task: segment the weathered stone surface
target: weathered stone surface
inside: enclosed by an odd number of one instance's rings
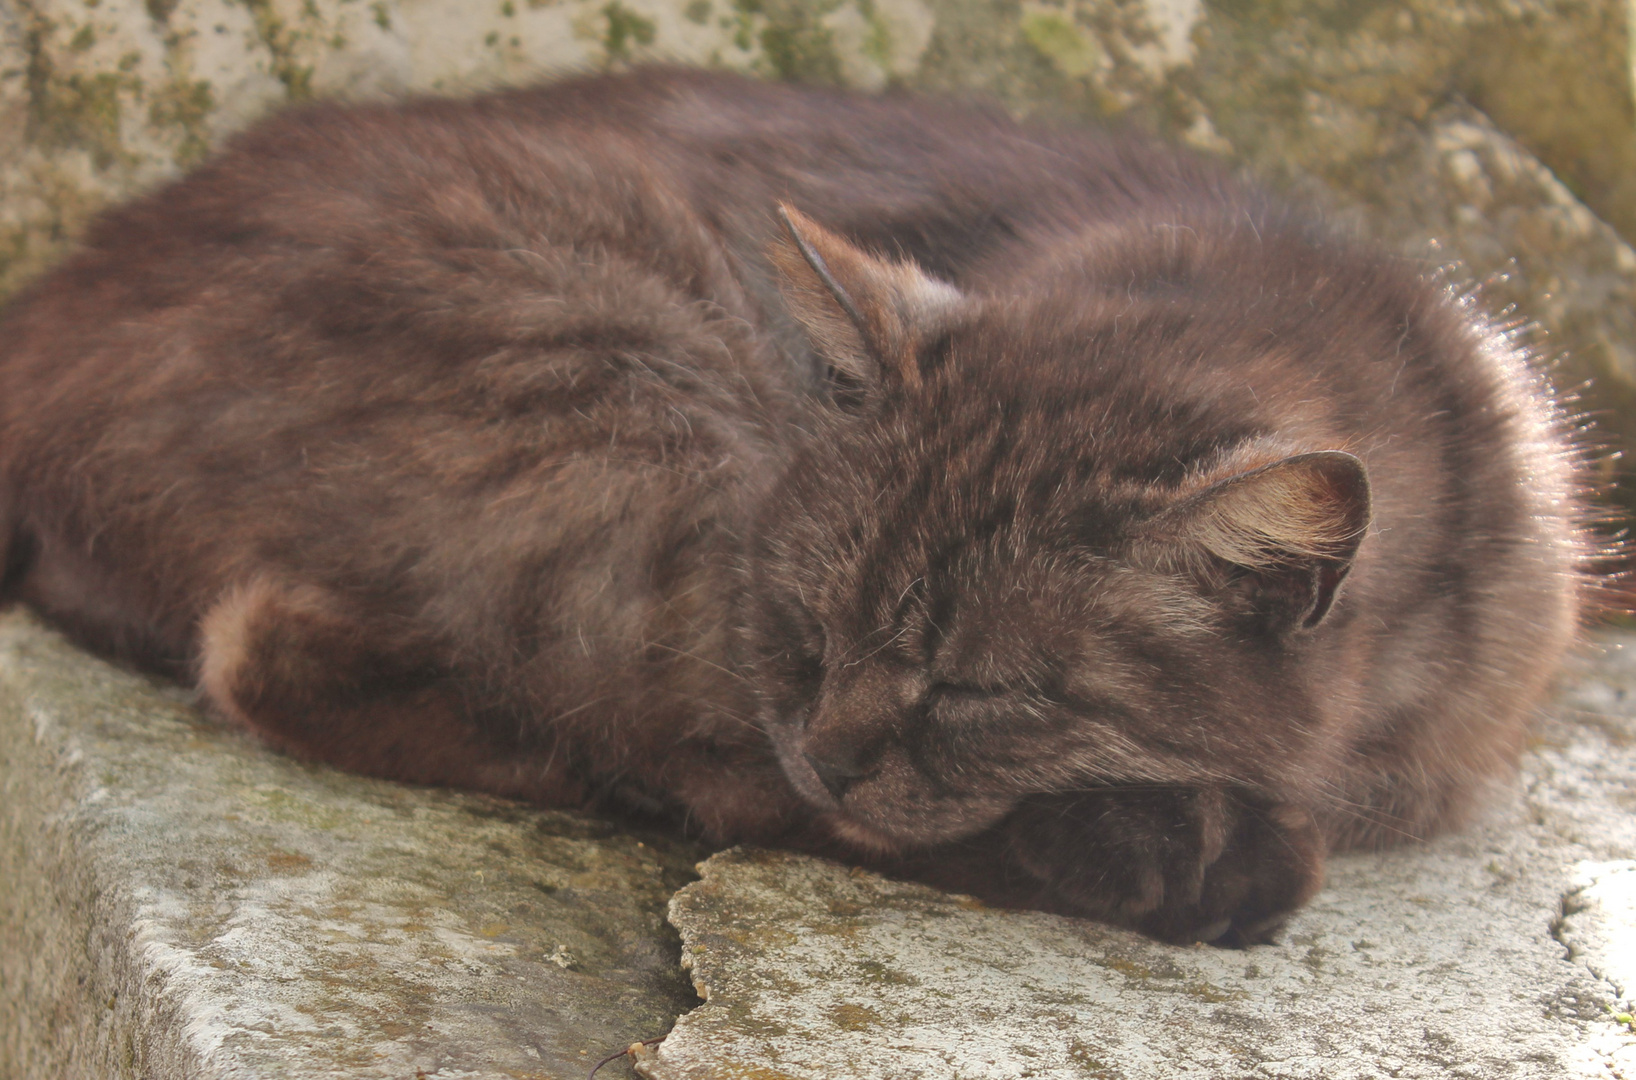
[[[0,295],[20,285],[61,253],[97,208],[137,192],[201,159],[221,138],[275,107],[317,96],[374,97],[405,92],[456,92],[529,80],[547,74],[664,59],[875,90],[889,85],[995,97],[1020,114],[1118,120],[1177,137],[1305,194],[1410,256],[1449,266],[1453,284],[1484,283],[1487,307],[1539,322],[1566,389],[1599,375],[1584,404],[1600,412],[1601,440],[1631,451],[1608,471],[1636,469],[1636,266],[1625,240],[1636,237],[1636,106],[1632,106],[1628,5],[1622,0],[882,0],[7,0],[0,2]]]
[[[675,1015],[694,1004],[661,913],[699,853],[660,838],[630,836],[605,823],[486,799],[392,785],[300,765],[201,718],[180,693],[85,658],[19,613],[0,617],[0,1075],[7,1078],[180,1077],[583,1078],[591,1062],[636,1040],[664,1033]],[[630,1075],[618,1063],[601,1075]]]
[[[1575,351],[1559,358],[1574,375],[1558,374],[1566,387],[1577,379],[1605,375],[1598,391],[1609,401],[1626,402],[1636,383],[1636,253],[1613,228],[1596,217],[1550,171],[1473,107],[1458,102],[1432,111],[1421,133],[1397,155],[1377,162],[1381,193],[1377,196],[1382,234],[1394,236],[1405,250],[1417,242],[1458,254],[1464,265],[1452,275],[1456,283],[1475,270],[1482,270],[1484,302],[1495,312],[1509,305],[1577,343]],[[1544,341],[1546,354],[1552,356],[1552,341]]]
[[[582,818],[365,780],[291,762],[197,716],[180,692],[90,661],[15,612],[0,620],[0,1076],[161,1077],[578,1077],[595,1057],[663,1030],[695,1003],[657,916],[695,852]],[[986,909],[971,902],[793,855],[737,851],[714,857],[672,903],[695,984],[710,997],[639,1065],[651,1080],[1059,1077],[1636,1077],[1636,1043],[1623,1023],[1636,989],[1636,637],[1612,638],[1541,729],[1520,790],[1478,829],[1415,849],[1338,860],[1327,888],[1277,945],[1240,952],[1166,947],[1091,923]]]
[[[1636,637],[1611,639],[1546,723],[1526,766],[1523,786],[1477,829],[1414,848],[1338,859],[1321,895],[1292,921],[1280,944],[1241,951],[1170,947],[1092,923],[1003,910],[788,853],[736,850],[714,856],[670,905],[696,986],[707,999],[637,1066],[650,1080],[904,1080],[996,1080],[1027,1077],[1163,1080],[1186,1077],[1345,1080],[1381,1077],[1559,1078],[1636,1076],[1636,1042],[1622,1021],[1636,988],[1636,822],[1629,808],[1636,782]]]

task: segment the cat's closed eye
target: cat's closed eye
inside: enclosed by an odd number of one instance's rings
[[[955,731],[969,728],[977,730],[1006,716],[1018,704],[1024,700],[1015,687],[943,681],[933,683],[926,692],[923,699],[926,714],[934,724],[946,730]]]
[[[816,676],[822,673],[829,647],[829,638],[821,622],[802,609],[786,609],[779,617],[777,642],[780,661],[799,674]]]

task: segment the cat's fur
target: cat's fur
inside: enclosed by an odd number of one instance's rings
[[[1479,789],[1514,765],[1527,713],[1574,634],[1582,557],[1571,457],[1542,386],[1507,338],[1417,266],[1346,241],[1193,158],[1129,138],[1017,125],[993,112],[653,70],[460,101],[301,109],[254,128],[189,177],[101,218],[77,254],[14,301],[0,323],[0,522],[6,589],[98,649],[199,682],[211,707],[297,755],[402,780],[477,788],[548,804],[669,812],[712,840],[782,842],[851,853],[1000,898],[1114,919],[1169,938],[1261,935],[1316,888],[1327,849],[1423,836],[1458,819]]]

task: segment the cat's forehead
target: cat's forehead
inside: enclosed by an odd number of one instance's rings
[[[964,519],[933,521],[906,518],[897,529],[888,521],[865,542],[842,544],[812,560],[811,600],[834,624],[853,623],[863,627],[929,622],[942,634],[965,622],[980,622],[997,633],[1007,626],[1022,629],[1048,621],[1086,625],[1097,621],[1139,619],[1160,608],[1191,619],[1193,597],[1072,535],[1057,523]]]
[[[885,547],[911,554],[936,552],[941,561],[1059,547],[1104,549],[1117,545],[1126,524],[1152,512],[1188,473],[1187,461],[1214,447],[1147,449],[1097,427],[1096,418],[1071,415],[1077,403],[992,398],[965,408],[933,401],[907,409],[851,439],[836,440],[794,486],[787,507],[790,522],[820,544],[838,544],[843,556]]]
[[[940,559],[938,553],[894,548],[886,558],[830,569],[831,576],[805,592],[810,612],[844,655],[912,666],[929,665],[934,677],[1011,678],[1074,667],[1094,657],[1118,654],[1132,640],[1179,642],[1211,635],[1212,608],[1174,576],[1151,573],[1096,553],[1022,543],[975,546],[954,558]]]

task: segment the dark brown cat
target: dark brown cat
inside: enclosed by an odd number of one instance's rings
[[[1019,125],[991,112],[655,69],[461,101],[307,107],[255,128],[190,177],[101,218],[77,255],[13,302],[0,325],[0,523],[5,587],[96,648],[200,683],[211,707],[292,753],[391,778],[482,789],[548,804],[672,813],[711,841],[785,842],[893,865],[989,896],[1124,922],[1165,938],[1257,940],[1316,889],[1327,849],[1422,836],[1453,821],[1516,759],[1525,718],[1574,634],[1582,559],[1572,461],[1542,385],[1507,338],[1417,266],[1341,239],[1197,160],[1129,138]]]

